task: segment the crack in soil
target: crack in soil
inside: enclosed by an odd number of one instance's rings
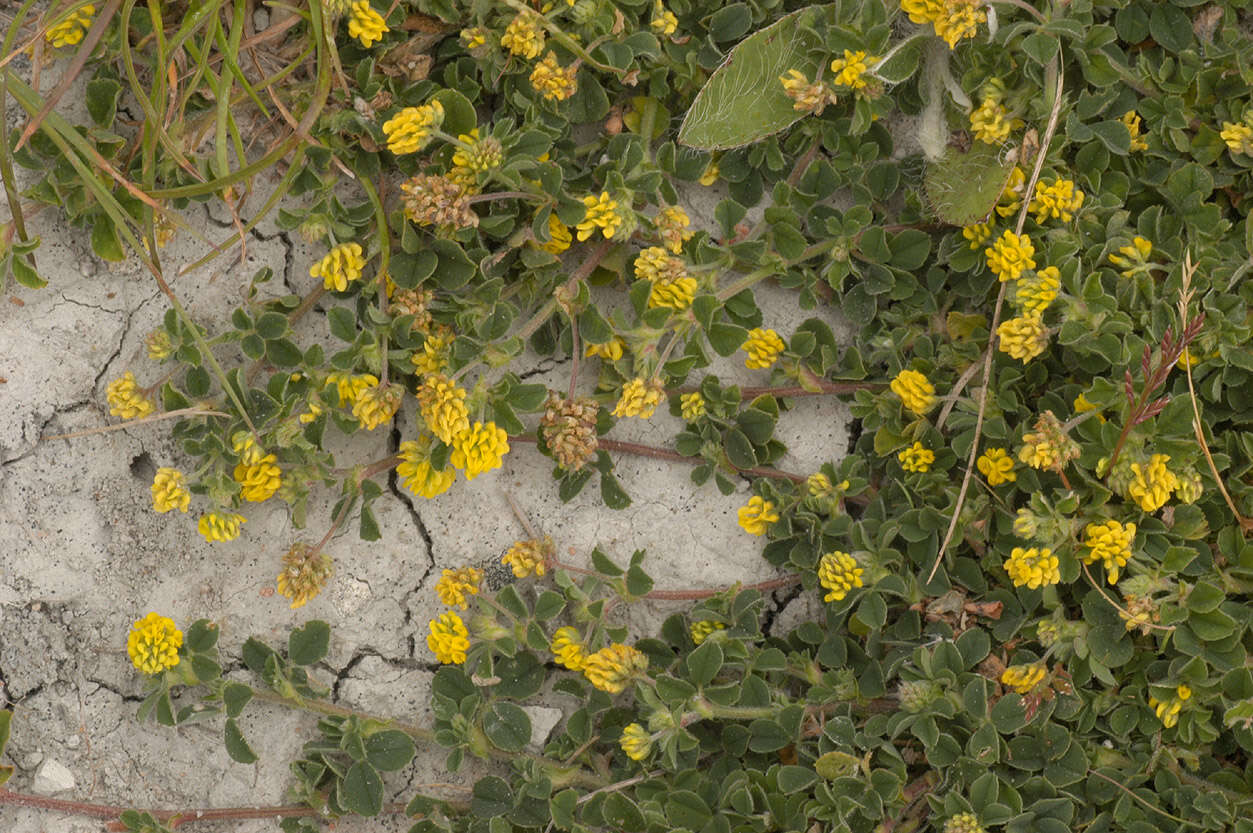
[[[790,603],[799,597],[803,590],[801,585],[796,584],[789,587],[774,591],[769,597],[775,603],[764,611],[762,623],[762,633],[769,638],[774,636],[773,629],[776,619]]]
[[[424,569],[411,590],[407,591],[402,598],[404,610],[404,626],[412,625],[412,609],[408,602],[410,597],[421,590],[427,578],[435,569],[434,547],[432,537],[421,516],[412,497],[401,487],[396,469],[392,468],[388,474],[387,482],[389,490],[406,508],[424,544],[426,555],[426,564]],[[393,425],[389,438],[389,453],[396,454],[399,448],[401,433],[399,427]],[[411,631],[406,637],[408,648],[408,655],[411,660],[416,657],[416,638]]]

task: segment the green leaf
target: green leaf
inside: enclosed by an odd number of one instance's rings
[[[430,101],[438,101],[444,109],[444,119],[440,129],[444,132],[453,136],[470,133],[476,125],[477,119],[474,107],[470,100],[463,94],[455,90],[445,88],[432,95]]]
[[[10,736],[10,729],[13,712],[9,710],[0,710],[0,755],[3,755],[6,746]]]
[[[1219,587],[1207,582],[1202,582],[1194,586],[1186,598],[1185,603],[1189,611],[1203,614],[1216,610],[1225,599],[1225,594]]]
[[[230,682],[224,687],[222,698],[228,717],[233,718],[238,717],[253,696],[253,692],[250,686],[238,683]]]
[[[498,702],[493,704],[483,717],[483,730],[489,740],[498,748],[506,752],[521,752],[530,741],[532,729],[530,718],[523,709],[511,703]]]
[[[1153,39],[1167,50],[1178,53],[1192,45],[1192,24],[1187,14],[1174,5],[1167,3],[1155,3],[1149,19],[1149,32]]]
[[[756,719],[750,723],[749,728],[750,734],[749,747],[752,751],[762,753],[775,751],[789,745],[793,740],[792,735],[776,722],[764,719]]]
[[[382,811],[384,793],[382,780],[377,770],[367,762],[356,762],[351,766],[338,786],[337,797],[340,805],[350,812],[367,817],[378,815]]]
[[[710,683],[720,671],[724,661],[724,653],[718,642],[711,640],[706,640],[686,657],[685,663],[690,681],[698,687],[702,688]]]
[[[93,121],[101,128],[108,128],[112,126],[116,116],[118,98],[123,87],[117,80],[109,78],[98,78],[87,82],[85,99],[88,112]]]
[[[102,259],[111,262],[120,262],[126,259],[126,255],[120,237],[112,220],[105,214],[99,214],[93,224],[91,234],[91,244],[93,252]]]
[[[781,791],[786,794],[790,794],[806,789],[816,782],[818,775],[815,771],[806,767],[791,765],[786,765],[781,767],[778,773],[778,784]]]
[[[267,312],[257,319],[255,326],[258,335],[267,340],[280,338],[286,333],[288,326],[288,319],[286,315],[276,312]]]
[[[480,818],[490,818],[502,815],[510,810],[513,805],[513,797],[508,783],[496,776],[487,776],[478,780],[473,787],[471,806],[471,813]]]
[[[465,285],[477,273],[477,266],[466,254],[460,245],[453,241],[444,239],[436,239],[429,244],[438,256],[438,268],[435,273],[435,278],[440,287],[446,290],[455,290]]]
[[[606,796],[601,812],[606,823],[611,827],[632,833],[645,829],[645,818],[638,805],[620,792],[614,792]]]
[[[219,632],[218,626],[207,619],[201,619],[194,622],[186,631],[184,641],[187,650],[199,653],[204,653],[212,650],[217,643]]]
[[[821,13],[815,8],[807,8],[791,14],[756,32],[737,45],[696,96],[679,130],[678,139],[681,144],[705,150],[721,150],[752,143],[786,128],[803,116],[794,107],[778,79],[792,68],[812,77],[817,66],[812,56],[823,45],[811,26]]]
[[[406,766],[413,758],[416,752],[414,742],[405,732],[393,729],[380,731],[366,737],[364,741],[366,760],[379,771],[397,771]]]
[[[39,275],[37,271],[27,262],[25,255],[14,253],[9,262],[11,273],[18,283],[30,289],[40,289],[47,285],[47,281]]]
[[[998,732],[1002,734],[1010,734],[1016,732],[1028,724],[1025,703],[1022,697],[1016,694],[1007,694],[998,700],[991,710],[990,717]]]
[[[941,159],[928,165],[924,181],[927,196],[940,219],[952,225],[964,226],[983,221],[991,212],[1006,184],[1013,166],[1002,159],[997,148],[982,142],[975,142],[968,152],[963,153],[950,146]]]
[[[312,620],[302,627],[294,629],[290,635],[288,649],[289,657],[294,664],[304,666],[311,665],[323,659],[327,654],[329,648],[330,626],[325,621],[317,620]]]
[[[609,509],[620,510],[630,507],[632,500],[613,473],[606,472],[601,474],[601,498]]]
[[[234,761],[245,764],[253,764],[259,759],[247,742],[233,717],[228,717],[225,722],[224,731],[224,742],[227,753]]]

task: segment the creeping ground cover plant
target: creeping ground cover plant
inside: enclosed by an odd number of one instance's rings
[[[439,501],[458,480],[491,482],[509,454],[546,454],[563,501],[593,485],[609,512],[629,505],[614,458],[641,453],[691,466],[693,489],[744,493],[737,526],[780,578],[716,590],[656,587],[643,552],[621,565],[595,550],[585,567],[557,560],[558,542],[532,531],[500,557],[514,581],[494,590],[478,568],[443,569],[435,591],[442,609],[417,640],[434,667],[430,724],[335,704],[320,677],[332,626],[316,619],[292,631],[285,647],[248,638],[237,669],[224,674],[216,624],[187,611],[137,611],[124,647],[147,688],[138,716],[172,726],[212,720],[234,762],[258,759],[237,718],[282,705],[319,716],[292,771],[289,806],[223,809],[221,818],[281,816],[284,831],[308,831],[340,815],[405,814],[414,831],[876,832],[1253,831],[1253,352],[1249,309],[1253,296],[1253,8],[1248,3],[923,0],[705,2],[701,0],[413,0],[272,4],[271,28],[254,33],[245,0],[137,3],[22,5],[5,44],[73,67],[66,83],[43,95],[5,64],[3,93],[29,120],[0,143],[0,165],[13,218],[4,235],[4,277],[40,287],[22,211],[49,204],[86,232],[100,258],[141,260],[170,306],[143,359],[107,385],[107,408],[121,425],[164,420],[183,455],[160,463],[151,487],[153,510],[227,551],[259,504],[282,504],[307,536],[274,545],[275,590],[299,608],[336,579],[332,540],[351,526],[367,541],[389,534],[371,508],[391,474],[417,499]],[[299,294],[269,289],[270,268],[248,279],[228,326],[211,327],[186,313],[161,256],[171,236],[201,237],[180,212],[209,199],[227,208],[240,238],[266,214],[319,249]],[[848,453],[786,472],[777,431],[802,397],[843,398],[856,421]],[[437,745],[450,771],[475,758],[486,771],[466,791],[423,789],[390,804],[391,775]],[[854,335],[843,344],[817,315],[787,332],[754,296],[765,281],[792,293],[801,309],[838,309]],[[673,440],[653,446],[614,439],[617,422],[648,420],[664,409],[683,423]],[[811,594],[821,614],[784,632],[767,612],[769,592]],[[336,436],[395,431],[395,452],[376,460],[340,459]],[[569,358],[560,390],[523,379],[524,360],[537,355]],[[629,632],[624,607],[681,603],[656,634]],[[525,704],[542,694],[564,719],[536,748]],[[130,831],[168,830],[179,811],[117,810]],[[86,86],[87,123],[59,115],[76,73]],[[728,357],[757,378],[751,387],[717,377]],[[278,188],[250,201],[259,173],[274,168]],[[313,493],[336,496],[329,518],[309,512]],[[205,263],[233,245],[205,238]],[[138,124],[118,119],[119,101],[146,117]],[[13,165],[29,168],[32,185],[20,193]]]

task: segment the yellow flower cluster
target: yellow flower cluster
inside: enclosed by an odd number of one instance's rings
[[[1238,123],[1223,122],[1220,136],[1226,144],[1232,154],[1241,154],[1253,156],[1253,126],[1246,121]]]
[[[686,309],[691,304],[698,286],[698,281],[689,275],[683,260],[670,254],[662,246],[653,246],[643,249],[635,261],[634,270],[637,278],[650,281],[652,285],[648,301],[649,308],[665,307],[677,310]]]
[[[536,64],[530,76],[530,81],[533,87],[545,100],[563,101],[571,97],[577,91],[577,67],[573,65],[566,67],[561,66],[554,52],[550,51]]]
[[[573,239],[570,229],[560,219],[555,212],[549,214],[548,223],[550,238],[548,242],[539,244],[539,248],[553,254],[560,254],[569,248],[572,243]]]
[[[604,238],[611,239],[624,221],[618,210],[618,203],[605,191],[598,197],[590,195],[583,198],[585,209],[585,217],[576,225],[578,241],[584,241],[593,236],[597,229],[601,230]]]
[[[1018,235],[1007,229],[994,244],[985,250],[985,254],[989,268],[996,274],[1001,282],[1018,279],[1025,270],[1035,268],[1036,264],[1032,257],[1036,251],[1028,235]]]
[[[386,33],[390,31],[381,15],[371,7],[368,0],[358,0],[351,4],[348,26],[348,32],[350,36],[358,39],[364,48],[368,49]]]
[[[1148,259],[1152,252],[1153,247],[1151,241],[1141,236],[1135,236],[1130,244],[1123,246],[1118,249],[1119,254],[1109,254],[1109,262],[1122,270],[1120,274],[1125,278],[1129,278],[1139,273],[1149,271]]]
[[[692,422],[702,417],[706,414],[706,403],[702,395],[698,392],[693,392],[680,395],[680,408],[682,418],[687,422]]]
[[[945,823],[942,833],[986,833],[985,829],[980,823],[977,816],[972,813],[966,812],[962,812],[950,817]]]
[[[1077,444],[1063,432],[1061,422],[1049,411],[1045,411],[1039,417],[1035,425],[1035,431],[1026,433],[1023,438],[1024,445],[1019,452],[1019,461],[1038,469],[1059,469],[1069,461],[1078,457],[1080,452]]]
[[[147,416],[156,410],[155,404],[139,387],[132,372],[127,371],[123,376],[110,383],[105,391],[111,414],[126,419],[133,419]]]
[[[1172,492],[1180,485],[1177,476],[1167,468],[1166,464],[1171,460],[1170,456],[1161,454],[1153,454],[1147,462],[1142,464],[1137,462],[1131,464],[1130,469],[1133,476],[1127,488],[1128,495],[1146,512],[1154,512],[1166,503]]]
[[[976,139],[990,145],[1001,145],[1010,135],[1013,125],[1008,112],[996,96],[987,96],[982,101],[979,107],[972,112],[970,119],[972,132]]]
[[[486,44],[487,32],[483,27],[475,26],[460,31],[459,35],[459,39],[462,45],[468,50],[474,50]]]
[[[1057,267],[1049,266],[1018,278],[1013,299],[1014,304],[1028,313],[1041,314],[1056,299],[1060,286],[1060,272]]]
[[[699,184],[705,186],[709,186],[713,184],[717,181],[720,175],[720,168],[716,161],[711,161],[698,179]]]
[[[908,14],[911,21],[917,24],[932,23],[936,33],[940,37],[953,49],[962,38],[974,38],[978,25],[986,20],[986,13],[980,0],[901,0],[901,8]]]
[[[1016,474],[1014,470],[1014,462],[1006,448],[988,448],[976,461],[977,470],[987,479],[989,486],[996,486],[1016,481]]]
[[[542,538],[530,539],[516,541],[504,555],[501,560],[502,564],[511,568],[515,578],[527,578],[533,573],[537,576],[545,576],[547,569],[547,559],[553,550],[552,539],[546,536]]]
[[[998,349],[1015,359],[1021,360],[1024,364],[1043,353],[1049,342],[1049,330],[1043,323],[1042,316],[1036,312],[1003,321],[997,328]]]
[[[916,441],[913,445],[902,450],[898,455],[898,459],[905,471],[917,473],[924,473],[930,470],[930,466],[934,463],[935,457],[934,452],[924,447],[921,442]]]
[[[858,566],[857,562],[848,552],[834,551],[823,555],[818,564],[817,573],[820,585],[829,591],[824,597],[824,602],[842,601],[851,589],[863,586],[864,569]]]
[[[468,596],[477,595],[480,590],[480,586],[483,576],[483,570],[471,567],[455,569],[443,569],[441,576],[434,588],[441,603],[450,607],[458,607],[462,610],[467,610]]]
[[[178,665],[180,661],[178,652],[183,643],[183,635],[172,619],[151,612],[143,618],[133,623],[127,639],[127,653],[133,664],[139,670],[148,674],[156,674]]]
[[[1002,217],[1007,217],[1019,210],[1021,206],[1021,201],[1026,185],[1026,174],[1020,167],[1016,166],[1011,171],[1004,189],[998,200],[995,210]]]
[[[412,493],[427,499],[431,499],[447,491],[455,480],[456,474],[454,469],[435,470],[431,464],[431,454],[432,436],[422,433],[416,441],[405,441],[400,444],[398,451],[402,461],[397,467],[396,471],[402,485]]]
[[[586,663],[587,657],[581,633],[573,626],[563,626],[555,632],[550,644],[550,648],[557,662],[564,667],[573,671],[581,671]]]
[[[664,399],[664,388],[659,378],[654,377],[646,383],[642,377],[636,377],[624,385],[619,401],[611,413],[615,417],[637,417],[649,420]]]
[[[690,228],[691,221],[684,209],[678,206],[669,206],[661,209],[654,219],[655,224],[663,243],[671,252],[676,254],[680,252],[684,243],[692,237],[693,233]]]
[[[1160,701],[1150,696],[1148,704],[1165,728],[1172,728],[1177,724],[1179,715],[1185,702],[1190,698],[1192,693],[1189,686],[1181,684],[1177,686],[1175,696],[1166,701]]]
[[[240,514],[227,512],[219,512],[215,511],[204,514],[199,518],[197,526],[198,531],[208,542],[228,542],[237,538],[240,533],[240,526],[246,522],[246,518]]]
[[[863,90],[868,83],[865,77],[869,65],[878,61],[878,57],[870,56],[863,50],[854,51],[845,49],[842,58],[834,59],[829,67],[834,74],[834,83],[848,87],[854,90]]]
[[[504,34],[501,39],[501,45],[508,50],[511,54],[528,60],[532,60],[540,55],[544,47],[545,35],[534,13],[528,11],[516,15],[507,26]]]
[[[625,345],[621,338],[615,336],[608,342],[597,344],[587,344],[585,351],[585,356],[596,356],[611,362],[617,361],[623,357]]]
[[[76,45],[81,41],[91,24],[95,11],[94,5],[86,5],[68,15],[66,18],[49,27],[45,33],[45,41],[55,48]]]
[[[363,257],[363,250],[359,243],[352,242],[337,245],[310,268],[310,276],[322,278],[325,290],[345,291],[349,283],[360,278],[366,261]]]
[[[652,736],[645,728],[638,723],[632,723],[624,727],[619,743],[624,753],[633,761],[641,761],[650,754],[652,747]]]
[[[1070,222],[1073,218],[1074,213],[1080,209],[1086,196],[1083,191],[1075,187],[1075,183],[1071,180],[1058,178],[1048,185],[1039,180],[1035,186],[1035,193],[1028,207],[1029,212],[1035,213],[1036,222],[1042,224],[1049,219],[1059,219],[1064,223]]]
[[[452,445],[455,437],[469,430],[470,426],[468,408],[465,403],[467,392],[442,374],[430,374],[425,377],[416,394],[420,414],[430,432],[446,445]]]
[[[1136,533],[1135,523],[1122,524],[1114,520],[1107,520],[1101,523],[1088,524],[1085,528],[1086,539],[1083,544],[1090,550],[1084,557],[1085,563],[1090,564],[1101,561],[1107,572],[1110,584],[1117,582],[1122,569],[1132,557],[1131,547]]]
[[[1021,695],[1026,695],[1045,679],[1046,671],[1042,662],[1028,665],[1011,665],[1003,671],[1001,677],[1001,682],[1005,685],[1013,688],[1015,692]]]
[[[185,514],[188,510],[191,496],[183,483],[183,475],[178,469],[163,467],[158,469],[151,486],[151,492],[154,504],[154,509],[159,513],[166,513],[176,508]]]
[[[504,455],[510,450],[505,430],[497,427],[494,422],[475,422],[472,428],[457,435],[453,440],[450,461],[456,468],[463,470],[465,477],[469,481],[488,471],[501,467]]]
[[[892,381],[889,386],[890,390],[898,396],[906,409],[920,416],[924,414],[931,408],[935,401],[935,389],[924,374],[918,371],[906,369],[901,371]]]
[[[612,694],[617,694],[623,691],[630,680],[646,672],[648,667],[648,657],[636,648],[619,643],[615,643],[587,656],[582,669],[585,677],[599,690]]]
[[[650,22],[650,27],[654,33],[660,36],[671,36],[677,29],[678,23],[676,15],[665,7],[663,0],[655,0],[652,15]]]
[[[468,193],[479,193],[479,175],[499,167],[503,160],[503,149],[499,141],[493,135],[481,139],[478,128],[474,128],[469,134],[459,134],[457,138],[458,142],[451,159],[452,163],[448,178],[462,187]]]
[[[771,367],[777,360],[785,348],[785,344],[776,331],[772,329],[758,327],[749,331],[747,340],[741,345],[741,349],[749,353],[744,363],[747,369],[765,369]]]
[[[722,622],[711,620],[701,620],[692,624],[690,628],[690,635],[695,645],[701,645],[711,635],[716,631],[725,629],[726,625]]]
[[[793,100],[793,109],[798,112],[820,115],[827,105],[837,103],[837,98],[832,89],[823,81],[811,81],[808,76],[793,67],[785,74],[778,77],[785,93]]]
[[[352,410],[353,415],[364,428],[371,430],[390,423],[402,402],[405,390],[400,386],[389,384],[385,386],[372,386],[367,388],[356,397]]]
[[[418,107],[406,107],[384,123],[383,128],[389,150],[396,156],[418,152],[429,140],[433,132],[439,128],[443,121],[445,114],[441,103],[436,100]]]
[[[378,384],[378,378],[371,374],[330,373],[326,379],[326,386],[335,385],[341,407],[350,407],[364,391]]]
[[[470,647],[469,633],[463,621],[455,612],[447,611],[429,622],[430,633],[427,638],[427,646],[439,662],[447,664],[463,664],[466,660],[466,653]]]
[[[986,222],[980,222],[962,228],[962,236],[968,241],[970,250],[976,250],[982,247],[992,235],[992,227],[990,223]]]
[[[234,478],[241,486],[240,494],[243,499],[252,502],[262,502],[270,498],[281,486],[281,470],[277,463],[277,456],[269,453],[250,463],[242,463],[236,466],[233,473]]]
[[[1130,151],[1133,152],[1147,150],[1148,146],[1147,141],[1142,137],[1141,130],[1141,117],[1133,110],[1127,112],[1122,116],[1121,120],[1127,128],[1130,136]]]
[[[148,357],[156,361],[163,361],[173,353],[174,347],[172,339],[168,331],[163,328],[150,332],[145,340]]]
[[[745,531],[754,536],[761,536],[767,531],[770,525],[778,521],[780,516],[776,513],[773,502],[765,500],[759,496],[753,496],[746,506],[740,508],[737,513],[738,523]]]
[[[1026,548],[1016,547],[1012,549],[1010,558],[1005,561],[1003,566],[1016,587],[1026,587],[1033,589],[1056,584],[1060,581],[1059,560],[1049,548]]]
[[[422,348],[411,355],[410,360],[418,374],[423,376],[441,373],[448,366],[449,349],[455,336],[450,330],[425,333]]]

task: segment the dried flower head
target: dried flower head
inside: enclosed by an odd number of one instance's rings
[[[565,471],[578,471],[596,456],[598,445],[596,427],[599,404],[591,398],[566,399],[556,392],[550,392],[539,427],[541,436],[557,464]]]
[[[480,219],[469,204],[469,193],[463,185],[445,176],[426,174],[418,174],[401,185],[405,216],[419,226],[433,226],[441,233],[477,227]]]
[[[820,115],[827,106],[837,103],[837,98],[833,90],[824,82],[811,79],[799,70],[793,68],[779,78],[785,92],[793,101],[793,109],[798,112],[816,115]]]
[[[282,558],[281,569],[276,578],[277,593],[291,600],[290,609],[300,608],[322,591],[333,572],[332,561],[330,556],[302,542],[296,542]]]
[[[533,574],[542,577],[547,573],[547,561],[555,554],[555,547],[550,536],[516,541],[500,560],[502,564],[510,567],[515,578],[526,578]]]

